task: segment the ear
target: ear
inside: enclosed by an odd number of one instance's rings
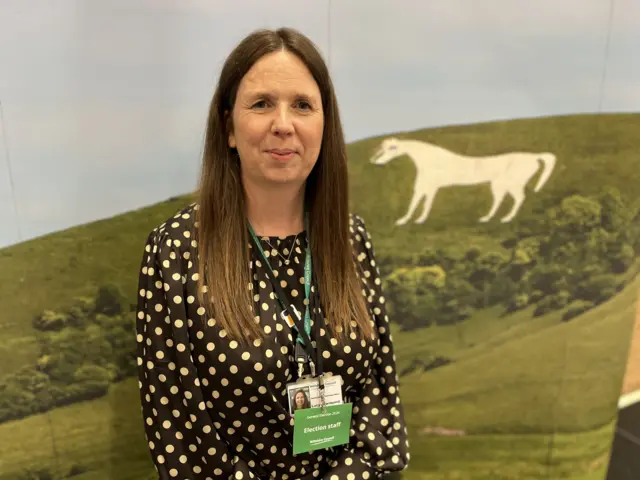
[[[224,115],[225,129],[228,135],[228,144],[229,148],[236,148],[237,145],[233,131],[233,124],[231,116],[229,111],[227,110]]]

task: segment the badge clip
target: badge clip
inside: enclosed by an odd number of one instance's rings
[[[300,321],[302,321],[302,316],[301,314],[295,306],[296,305],[291,304],[290,306],[291,308],[294,312]]]
[[[290,328],[294,328],[295,324],[291,316],[286,309],[281,311],[280,315],[282,319]]]
[[[304,373],[304,365],[308,360],[308,355],[300,342],[296,342],[295,353],[295,359],[298,364],[298,377],[302,377]]]
[[[320,402],[321,402],[320,406],[322,410],[322,413],[326,413],[325,389],[324,380],[324,375],[320,375],[318,378],[319,384]]]
[[[295,322],[291,315],[289,314],[288,309],[289,308],[286,308],[281,311],[280,315],[283,321],[291,328],[295,328]],[[294,313],[298,318],[298,320],[302,321],[302,317],[300,313],[294,305],[290,305],[291,311],[292,309]]]

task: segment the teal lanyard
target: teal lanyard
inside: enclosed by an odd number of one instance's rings
[[[305,298],[306,302],[304,316],[304,328],[308,337],[310,337],[311,331],[310,306],[310,296],[312,269],[311,252],[307,242],[304,267],[305,293]],[[269,260],[266,256],[261,244],[251,225],[249,223],[249,229],[254,241],[260,252],[265,262],[273,275],[274,281],[277,281]],[[276,294],[277,289],[273,289],[283,309],[287,309],[286,299],[280,298],[280,296]],[[309,232],[308,223],[308,218],[305,214],[305,228],[308,236]],[[298,334],[297,342],[304,345],[304,339]],[[291,247],[295,249],[295,244]],[[297,310],[293,313],[297,315]]]

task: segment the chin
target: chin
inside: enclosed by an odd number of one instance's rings
[[[282,184],[294,184],[303,183],[307,180],[307,176],[297,172],[296,173],[290,172],[284,172],[269,172],[269,174],[265,176],[266,180],[273,183]]]

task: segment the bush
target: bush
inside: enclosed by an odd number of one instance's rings
[[[621,274],[627,271],[631,266],[635,260],[636,254],[632,245],[625,243],[609,255],[611,256],[610,261],[611,271],[617,274]]]
[[[570,302],[571,296],[568,291],[561,291],[556,294],[548,296],[544,298],[538,303],[534,312],[534,316],[539,316],[550,312],[556,310],[562,309]]]
[[[578,195],[573,195],[563,199],[560,206],[551,208],[548,215],[551,225],[554,231],[560,232],[573,235],[587,232],[600,226],[602,222],[602,208],[596,199],[589,198]]]
[[[618,285],[618,280],[616,276],[612,274],[602,274],[586,279],[578,285],[576,296],[580,299],[592,302],[595,304],[600,304],[607,300],[617,293]]]
[[[73,464],[69,470],[69,472],[66,477],[66,478],[70,478],[81,475],[91,470],[86,465],[78,464]]]
[[[74,376],[74,386],[78,386],[84,393],[86,399],[99,397],[106,394],[113,376],[113,375],[109,368],[106,368],[91,364],[87,364],[78,369]]]
[[[525,308],[529,305],[530,297],[525,293],[520,293],[513,296],[507,303],[506,307],[508,312],[514,312]]]
[[[422,328],[433,324],[450,325],[466,320],[475,308],[503,305],[507,312],[515,312],[534,304],[534,317],[571,306],[563,318],[573,318],[592,306],[604,302],[623,288],[625,283],[616,276],[628,272],[636,261],[636,246],[640,245],[640,202],[634,210],[627,207],[617,191],[607,190],[597,197],[587,197],[576,194],[563,198],[560,203],[540,211],[537,217],[522,224],[503,246],[505,250],[482,251],[474,245],[456,259],[441,249],[428,247],[412,258],[413,266],[398,268],[399,263],[406,265],[406,255],[384,257],[390,265],[395,264],[396,268],[386,277],[390,312],[403,329]]]
[[[98,292],[95,299],[84,297],[77,298],[72,306],[63,312],[47,310],[33,319],[34,326],[44,334],[39,336],[40,350],[36,363],[0,380],[0,422],[21,418],[80,401],[101,397],[107,393],[110,383],[135,374],[137,365],[134,329],[134,320],[128,314],[128,305],[117,287],[105,284]]]
[[[49,331],[59,331],[67,325],[69,318],[67,314],[57,312],[50,310],[46,310],[41,314],[35,317],[32,323],[33,327],[37,330],[48,332]]]
[[[23,472],[19,478],[19,480],[54,480],[54,476],[48,469],[44,468],[39,468],[34,470],[29,469]]]
[[[110,316],[118,315],[128,310],[128,302],[118,286],[112,283],[101,286],[98,292],[95,305],[95,312],[104,314]]]
[[[531,290],[538,292],[541,292],[543,296],[551,295],[568,288],[567,271],[563,265],[553,264],[539,264],[530,272],[529,281]]]
[[[434,320],[438,310],[436,292],[444,287],[446,280],[446,272],[438,265],[432,266],[396,269],[386,280],[387,297],[389,298],[390,310],[395,319],[403,329],[414,329],[430,325]]]
[[[565,313],[562,318],[563,321],[568,321],[576,317],[594,307],[595,305],[593,302],[581,300],[573,302]]]

